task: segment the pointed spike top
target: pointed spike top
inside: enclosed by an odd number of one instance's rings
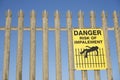
[[[35,17],[36,15],[35,11],[33,9],[31,12],[31,17]]]
[[[68,18],[72,18],[72,15],[69,9],[67,12],[66,18],[67,17]]]
[[[81,12],[82,12],[82,10],[78,11]]]
[[[94,12],[95,11],[91,10],[90,13],[93,14]]]
[[[48,17],[48,14],[46,10],[44,10],[42,14],[42,17]]]
[[[56,10],[56,14],[59,14],[59,12],[60,11]]]
[[[19,17],[24,17],[23,10],[22,12],[21,8],[18,14]]]
[[[116,10],[115,9],[113,13],[116,14]]]
[[[80,9],[79,13],[82,14],[83,13]]]
[[[55,14],[59,14],[59,12],[60,11],[56,10]]]
[[[106,14],[104,10],[103,10],[101,15],[102,17],[106,17]]]
[[[56,17],[59,17],[59,11],[57,9],[54,16]]]
[[[102,9],[102,14],[106,15],[105,14],[105,11],[103,10]]]
[[[20,9],[19,12],[22,12],[22,9]]]
[[[117,16],[117,12],[115,10],[113,13],[113,17],[116,17]]]
[[[78,13],[78,17],[83,16],[84,16],[84,13],[80,10]]]
[[[33,10],[30,12],[34,14],[36,12]]]
[[[7,17],[11,17],[12,15],[12,13],[10,9],[9,8],[6,14]]]
[[[92,11],[94,10],[90,11],[90,15],[95,15],[94,11]]]

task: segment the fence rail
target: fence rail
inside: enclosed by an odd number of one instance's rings
[[[36,14],[34,10],[31,11],[30,20],[30,27],[28,27],[24,26],[24,15],[21,9],[18,15],[18,26],[11,27],[11,24],[12,14],[10,10],[8,10],[6,18],[6,22],[5,26],[1,26],[0,29],[0,31],[5,31],[5,38],[4,51],[4,55],[3,74],[3,80],[8,80],[9,67],[10,53],[10,34],[11,30],[17,30],[18,32],[18,41],[17,52],[16,75],[16,80],[22,80],[22,69],[23,43],[23,33],[25,30],[30,31],[30,75],[29,73],[30,80],[35,80],[35,71],[36,63],[35,65],[36,51],[36,31],[43,31],[43,53],[43,65],[42,63],[43,69],[42,67],[43,80],[49,80],[48,54],[48,31],[55,31],[55,40],[56,58],[56,80],[62,80],[62,76],[61,59],[61,53],[60,48],[61,50],[60,39],[60,31],[67,31],[68,37],[68,60],[69,66],[68,64],[69,70],[69,80],[75,80],[74,67],[73,51],[72,36],[72,29],[85,28],[84,23],[84,15],[82,11],[81,10],[78,14],[78,27],[74,28],[72,26],[72,15],[70,11],[67,12],[66,17],[66,27],[62,28],[60,26],[60,15],[58,11],[55,12],[55,17],[54,15],[55,21],[55,27],[53,28],[48,27],[48,15],[47,11],[43,11],[42,17],[42,21],[43,27],[37,27],[36,24]],[[108,69],[106,70],[107,72],[107,79],[109,80],[113,80],[112,69],[111,65],[110,50],[108,35],[108,31],[115,31],[116,45],[118,58],[119,70],[120,73],[120,29],[119,25],[118,18],[116,11],[113,12],[113,16],[114,26],[112,27],[107,27],[107,17],[104,11],[103,11],[101,16],[102,18],[102,27],[98,27],[102,29],[103,29],[105,36],[105,44],[107,56]],[[90,13],[90,28],[99,28],[97,27],[96,26],[96,21],[95,14],[92,10]],[[81,74],[82,74],[82,80],[88,80],[87,70],[83,70]],[[102,80],[100,77],[100,73],[98,69],[94,71],[95,75],[95,80]]]
[[[69,29],[65,27],[58,29],[61,31],[67,31]],[[36,27],[36,29],[34,30],[38,31],[42,31],[44,29],[40,27]],[[30,31],[30,27],[25,27],[27,26],[23,27],[23,30]],[[53,31],[54,31],[58,28],[49,28],[46,30]],[[18,28],[14,26],[15,27],[11,27],[10,30],[18,30]],[[111,28],[108,28],[106,29],[111,31],[114,30],[114,27],[109,27]],[[4,27],[0,27],[0,30],[6,30],[6,28]],[[73,29],[79,29],[76,27],[72,28],[74,27],[70,28]],[[97,28],[94,29],[103,29],[101,28],[95,27]],[[120,30],[120,28],[117,29]],[[86,28],[86,27],[85,26],[85,28]]]

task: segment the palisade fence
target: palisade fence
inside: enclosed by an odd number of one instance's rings
[[[3,73],[3,79],[1,80],[8,80],[9,68],[10,50],[10,33],[13,29],[14,30],[18,31],[18,39],[17,54],[16,73],[16,80],[22,80],[22,68],[23,44],[23,32],[27,30],[28,31],[30,31],[30,69],[29,78],[30,80],[34,80],[37,78],[35,78],[36,56],[36,31],[42,31],[43,37],[43,46],[42,44],[43,50],[43,54],[42,59],[43,57],[42,64],[42,75],[43,80],[49,80],[49,72],[48,67],[49,69],[48,63],[49,65],[48,52],[48,32],[51,31],[55,31],[55,41],[56,67],[56,80],[62,80],[62,76],[61,61],[61,54],[60,37],[60,33],[61,31],[65,31],[67,32],[68,44],[67,42],[68,48],[68,62],[69,80],[75,80],[75,76],[74,71],[75,71],[74,66],[74,59],[73,50],[72,33],[72,29],[74,29],[72,26],[72,16],[70,11],[67,12],[66,17],[66,27],[60,27],[60,15],[58,11],[55,12],[54,21],[55,22],[54,26],[55,26],[54,28],[50,28],[48,24],[48,14],[46,10],[44,12],[43,10],[42,19],[42,26],[44,27],[36,27],[36,14],[34,10],[31,11],[30,22],[30,27],[24,27],[24,16],[22,10],[20,10],[18,17],[18,27],[11,27],[11,24],[12,14],[10,10],[8,10],[6,17],[6,22],[5,27],[0,27],[0,31],[5,31],[5,35],[4,50],[4,54]],[[107,17],[104,11],[103,11],[101,16],[102,18],[102,27],[98,27],[102,29],[103,29],[105,36],[105,44],[107,56],[108,69],[106,70],[107,74],[107,80],[113,80],[112,66],[110,53],[110,49],[108,35],[108,30],[111,30],[115,32],[116,44],[118,58],[119,70],[120,73],[120,29],[119,25],[118,18],[116,11],[113,12],[113,15],[114,27],[107,27]],[[78,28],[85,28],[84,25],[84,15],[82,11],[81,10],[78,14]],[[99,28],[95,26],[97,25],[96,24],[95,14],[92,10],[90,13],[90,24],[91,28]],[[95,70],[94,73],[94,80],[105,80],[100,78],[100,72],[99,70]],[[87,72],[86,70],[82,70],[82,80],[89,80],[88,77]]]

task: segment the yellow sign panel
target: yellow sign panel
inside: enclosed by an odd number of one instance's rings
[[[75,69],[78,70],[97,70],[106,69],[107,67],[106,58],[106,54],[104,41],[104,37],[103,30],[101,29],[73,29],[73,38],[74,54],[74,59]]]

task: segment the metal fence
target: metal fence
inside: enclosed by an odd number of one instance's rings
[[[35,65],[36,53],[36,31],[42,31],[43,35],[43,46],[42,44],[43,50],[43,54],[42,59],[43,57],[42,68],[43,80],[49,80],[49,72],[48,67],[49,69],[48,60],[48,32],[51,31],[55,31],[55,45],[56,53],[55,51],[56,57],[56,80],[62,80],[61,61],[61,55],[60,36],[60,32],[63,31],[67,31],[68,41],[68,58],[69,80],[75,80],[75,76],[74,71],[75,71],[74,66],[74,61],[72,36],[72,29],[74,29],[72,26],[72,16],[70,11],[67,12],[66,17],[66,27],[62,28],[60,26],[60,15],[58,11],[55,12],[54,19],[55,24],[53,25],[56,27],[52,28],[48,27],[48,15],[47,11],[43,11],[42,18],[42,26],[44,27],[36,27],[36,14],[34,10],[31,11],[30,22],[30,27],[24,27],[24,16],[22,10],[19,11],[18,20],[18,27],[11,27],[12,12],[9,10],[7,12],[6,18],[6,22],[5,27],[0,27],[0,31],[5,31],[5,37],[4,50],[4,54],[3,73],[3,80],[8,80],[9,67],[10,53],[10,33],[13,29],[14,30],[18,31],[18,39],[17,54],[16,73],[16,80],[22,80],[22,65],[23,47],[23,32],[27,30],[28,31],[30,31],[30,68],[29,79],[31,80],[35,80],[35,71],[36,63]],[[112,68],[110,55],[110,51],[108,35],[108,30],[109,30],[115,31],[116,45],[118,58],[119,70],[120,73],[120,29],[119,25],[118,18],[116,11],[113,12],[113,15],[114,27],[109,28],[108,26],[107,28],[107,17],[104,11],[103,11],[101,15],[102,23],[102,27],[99,28],[103,29],[105,36],[105,44],[107,56],[108,69],[106,70],[107,72],[107,79],[109,80],[113,80]],[[82,11],[81,10],[78,14],[78,28],[85,28],[84,25],[84,15]],[[90,24],[91,28],[97,28],[96,25],[96,21],[95,14],[92,10],[90,13]],[[100,72],[99,70],[95,70],[94,72],[95,76],[94,80],[102,80],[104,79],[100,79]],[[82,74],[82,80],[88,80],[87,70],[83,70],[81,74]]]

